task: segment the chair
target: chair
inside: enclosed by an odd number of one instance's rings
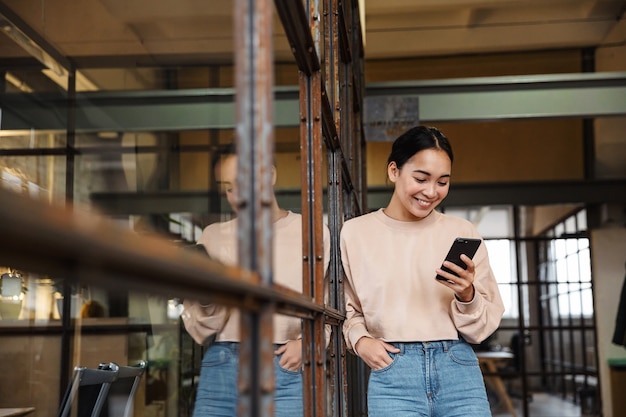
[[[522,373],[523,371],[521,361],[522,350],[525,348],[525,343],[524,336],[523,338],[518,331],[512,335],[510,342],[510,347],[513,358],[509,364],[498,370],[505,374],[504,379],[516,380],[522,378]],[[524,399],[521,387],[517,390],[510,388],[509,389],[511,396],[512,396]],[[533,399],[533,396],[531,392],[527,392],[526,395],[525,401],[530,403]]]
[[[109,389],[107,401],[101,411],[100,417],[131,417],[133,409],[133,400],[142,377],[147,367],[147,362],[142,360],[136,366],[120,366],[114,363],[103,363],[99,365],[99,369],[107,370],[110,369],[118,369],[117,377]]]
[[[73,407],[76,406],[76,417],[99,417],[102,408],[106,400],[111,385],[117,378],[119,369],[116,364],[108,369],[93,369],[79,366],[74,368],[73,377],[65,393],[57,417],[68,417]]]

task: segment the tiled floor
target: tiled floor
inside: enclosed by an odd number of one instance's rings
[[[582,417],[580,406],[564,400],[559,397],[541,393],[533,393],[532,401],[528,403],[529,410],[528,415],[532,417]],[[512,415],[502,406],[494,406],[492,412],[494,417],[509,417]],[[513,403],[516,409],[516,417],[523,417],[521,400],[514,398]]]

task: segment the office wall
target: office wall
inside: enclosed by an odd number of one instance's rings
[[[520,120],[462,123],[440,123],[436,124],[451,140],[456,158],[453,168],[453,182],[488,182],[581,179],[584,175],[583,162],[582,121],[578,119]],[[366,61],[365,74],[366,82],[375,82],[480,77],[581,72],[581,52],[573,50],[559,51],[413,59],[378,61]],[[391,143],[369,142],[367,148],[368,185],[377,186],[386,184],[386,159],[391,148]]]
[[[626,178],[626,137],[623,132],[626,132],[626,117],[608,117],[595,119],[595,136],[596,144],[595,148],[596,156],[596,176],[599,178]],[[596,53],[596,67],[597,71],[626,71],[626,45],[620,44],[599,48]]]
[[[592,254],[592,268],[594,280],[594,302],[596,314],[599,367],[603,404],[603,416],[608,417],[622,417],[613,414],[611,408],[611,388],[607,360],[611,358],[626,358],[626,349],[613,344],[611,341],[614,331],[621,286],[626,273],[625,267],[626,261],[626,229],[622,227],[609,226],[604,228],[593,230],[591,234]]]
[[[626,212],[624,206],[603,206],[603,227],[592,231],[591,243],[596,317],[598,329],[598,351],[603,403],[603,416],[608,417],[622,417],[613,413],[609,369],[606,361],[611,358],[626,358],[626,349],[611,343],[622,282],[625,274],[626,254]],[[594,121],[595,149],[596,155],[595,174],[597,178],[626,178],[626,117],[613,117],[611,118],[599,118]],[[622,44],[609,44],[605,47],[599,48],[596,52],[596,71],[626,71],[626,46]]]
[[[465,183],[556,180],[582,179],[584,175],[582,128],[582,122],[576,119],[542,120],[525,120],[470,123],[439,123],[435,125],[450,139],[455,155],[452,174],[452,183]],[[368,142],[367,149],[368,185],[377,186],[386,184],[386,161],[391,148],[391,142]]]
[[[458,182],[484,182],[583,179],[583,165],[582,121],[578,119],[538,120],[528,120],[437,124],[451,140],[458,159],[454,164],[453,181]],[[581,68],[581,52],[576,50],[435,58],[374,61],[366,61],[365,68],[366,82],[475,77],[532,74],[568,73],[579,72]],[[299,188],[299,132],[295,129],[277,129],[276,136],[279,170],[278,188]],[[232,66],[182,70],[179,78],[182,88],[211,87],[233,87]],[[386,185],[386,161],[391,143],[368,142],[367,147],[367,177],[369,186]],[[205,159],[191,160],[185,155],[181,155],[180,189],[196,189],[206,187],[209,176]],[[292,64],[284,63],[275,66],[276,85],[297,85],[297,70]],[[181,143],[209,143],[209,133],[181,133]],[[225,140],[220,132],[219,140]]]

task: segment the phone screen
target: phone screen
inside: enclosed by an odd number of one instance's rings
[[[482,239],[457,237],[454,241],[445,259],[465,269],[468,267],[460,258],[461,254],[464,254],[472,259],[481,243]],[[458,276],[448,268],[444,267],[442,263],[441,269]],[[447,279],[437,274],[436,278],[440,280],[445,280]]]

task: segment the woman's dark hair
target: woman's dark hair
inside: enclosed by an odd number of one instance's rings
[[[213,152],[211,163],[211,168],[214,172],[217,165],[220,161],[224,157],[237,154],[235,142],[231,142],[229,143],[216,146]]]
[[[211,160],[211,167],[213,171],[214,171],[218,163],[224,158],[230,156],[237,156],[237,148],[235,142],[228,142],[230,143],[222,144],[218,145],[213,148],[213,154]],[[273,165],[276,166],[276,162],[274,157],[273,161]]]
[[[453,152],[449,141],[447,137],[435,127],[424,126],[420,125],[410,129],[398,137],[394,142],[387,163],[395,162],[397,167],[400,168],[414,155],[422,150],[433,149],[440,149],[446,152],[449,157],[451,162],[453,162]]]

